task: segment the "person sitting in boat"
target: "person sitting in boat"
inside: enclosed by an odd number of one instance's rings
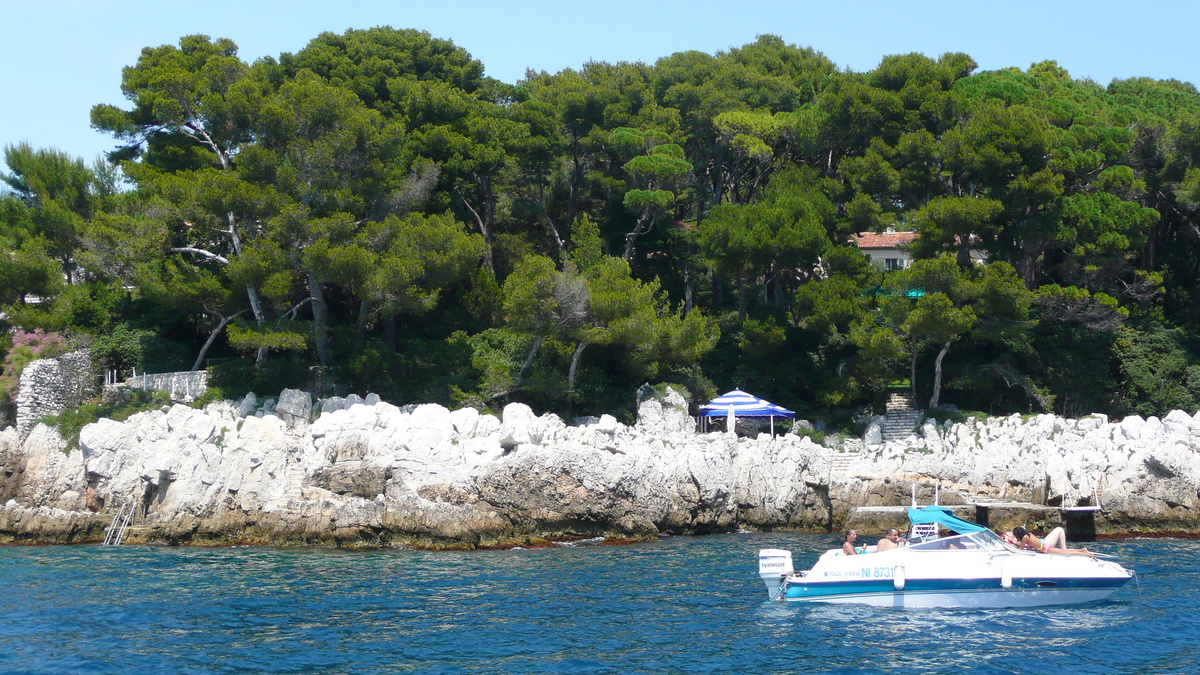
[[[1067,548],[1065,533],[1062,527],[1055,527],[1043,540],[1038,538],[1021,525],[1013,529],[1013,536],[1020,541],[1021,548],[1043,553],[1071,554],[1080,555],[1093,555],[1088,549],[1071,549]]]
[[[855,547],[855,545],[857,534],[855,530],[852,529],[847,532],[842,549],[844,555],[855,555],[860,552]]]
[[[877,545],[877,552],[881,552],[899,547],[900,535],[896,528],[890,528],[887,532],[884,538],[879,541]]]

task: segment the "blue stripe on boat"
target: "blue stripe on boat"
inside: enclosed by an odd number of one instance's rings
[[[896,591],[891,579],[827,582],[791,583],[787,588],[785,597],[791,599],[893,593],[954,592],[971,591],[1032,590],[1084,590],[1122,587],[1130,578],[1034,578],[1012,579],[1012,589],[1002,589],[999,578],[981,579],[907,579],[904,591]],[[1051,581],[1052,585],[1040,585]]]

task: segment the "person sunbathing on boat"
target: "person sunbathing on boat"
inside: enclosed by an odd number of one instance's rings
[[[1071,549],[1067,548],[1065,532],[1062,527],[1055,527],[1043,540],[1038,538],[1021,525],[1013,529],[1012,534],[1020,543],[1020,547],[1042,553],[1072,554],[1079,555],[1094,555],[1087,549]]]
[[[855,530],[849,530],[846,535],[842,550],[844,555],[855,555],[865,551],[865,545],[861,551],[855,548],[855,545],[857,534]]]
[[[898,548],[900,537],[898,530],[895,528],[890,528],[883,539],[878,542],[876,550],[880,552],[892,549]]]

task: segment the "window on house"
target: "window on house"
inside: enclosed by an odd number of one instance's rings
[[[893,271],[901,268],[900,261],[898,258],[886,258],[884,262],[885,262],[885,271]]]

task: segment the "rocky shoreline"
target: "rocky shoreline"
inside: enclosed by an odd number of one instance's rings
[[[639,390],[638,423],[627,427],[608,415],[571,426],[552,414],[537,416],[523,404],[509,404],[499,417],[429,404],[400,408],[373,397],[326,400],[314,407],[307,393],[287,389],[276,399],[213,403],[201,411],[180,404],[136,415],[121,423],[105,419],[84,428],[72,451],[54,429],[38,423],[23,437],[12,427],[0,432],[0,544],[100,542],[117,509],[132,502],[138,507],[125,542],[197,545],[263,544],[267,545],[457,549],[503,548],[598,537],[615,542],[746,529],[827,532],[847,525],[885,527],[903,514],[866,518],[856,508],[906,505],[914,483],[924,504],[938,487],[943,504],[1018,503],[1053,507],[1102,504],[1094,523],[1097,535],[1200,534],[1200,416],[1176,410],[1161,419],[1132,417],[1113,423],[1100,414],[1074,420],[1045,415],[972,420],[943,428],[930,420],[905,440],[870,444],[858,438],[820,444],[800,435],[738,437],[730,433],[697,433],[680,394],[647,386]],[[992,527],[1057,524],[1061,511],[1046,507],[1000,512]]]

